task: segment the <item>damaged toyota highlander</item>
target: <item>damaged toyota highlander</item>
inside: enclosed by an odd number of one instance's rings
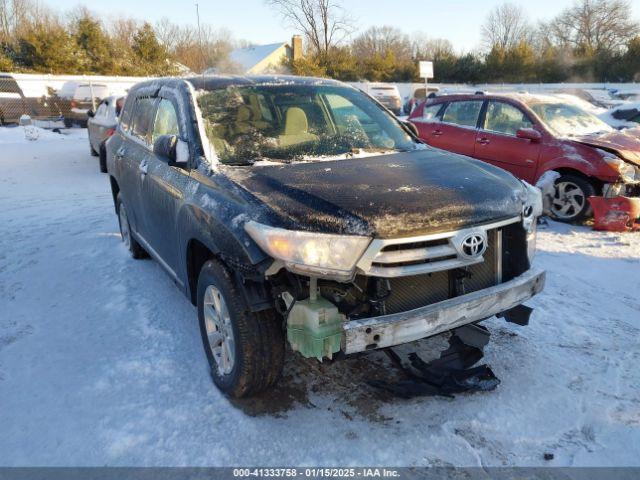
[[[123,241],[134,258],[152,256],[196,307],[202,338],[214,382],[226,394],[237,397],[251,395],[272,386],[281,374],[287,341],[292,351],[307,358],[325,359],[395,346],[475,324],[495,315],[524,325],[531,310],[521,304],[543,289],[545,273],[530,267],[535,251],[536,220],[542,209],[539,191],[501,169],[479,161],[426,146],[384,107],[350,86],[335,81],[294,77],[202,77],[187,79],[161,79],[138,84],[129,91],[117,130],[107,143],[107,166]]]

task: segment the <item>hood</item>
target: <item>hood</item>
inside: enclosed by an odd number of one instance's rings
[[[480,161],[434,149],[429,148],[420,151],[385,155],[365,158],[249,167],[225,167],[224,173],[270,209],[274,217],[269,220],[285,228],[321,232],[371,236],[379,238],[389,238],[442,232],[514,217],[521,214],[525,190],[523,184],[509,173]]]
[[[640,167],[640,132],[636,129],[625,131],[617,131],[599,135],[590,135],[571,137],[571,140],[579,143],[609,151],[619,156],[625,160]]]

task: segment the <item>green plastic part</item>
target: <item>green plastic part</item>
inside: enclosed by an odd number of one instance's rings
[[[331,359],[334,354],[340,351],[343,332],[342,325],[345,320],[345,316],[339,313],[338,309],[331,303],[322,297],[318,297],[315,301],[309,299],[296,301],[291,310],[287,319],[287,338],[293,350],[299,352],[306,358],[316,358],[321,361],[325,357]]]

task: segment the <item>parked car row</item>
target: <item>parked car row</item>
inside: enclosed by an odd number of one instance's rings
[[[118,119],[124,103],[124,97],[118,96],[109,96],[100,102],[95,112],[90,108],[86,113],[88,119],[87,124],[90,152],[94,156],[99,156],[99,161],[100,171],[106,174],[106,141],[114,134],[117,127]]]
[[[114,132],[106,142],[106,164],[122,238],[132,257],[153,256],[197,309],[202,340],[215,384],[226,394],[237,397],[254,394],[273,385],[281,374],[287,341],[294,353],[320,360],[386,348],[449,331],[486,332],[475,324],[494,315],[525,325],[531,310],[521,305],[544,288],[545,273],[532,267],[535,251],[536,221],[542,210],[541,192],[499,167],[442,149],[429,148],[413,134],[413,126],[400,120],[363,92],[336,81],[295,77],[201,77],[185,79],[161,79],[138,84],[129,91]],[[458,116],[471,119],[473,108],[464,107]]]
[[[500,167],[533,184],[547,171],[559,172],[550,212],[558,219],[564,221],[582,220],[592,213],[587,198],[596,195],[624,195],[635,197],[640,196],[640,138],[636,135],[617,131],[595,116],[553,96],[523,94],[481,95],[454,95],[438,97],[427,100],[414,110],[409,119],[417,128],[420,138],[432,146],[476,158]]]
[[[117,93],[123,94],[128,84],[121,81],[110,84],[106,82],[70,80],[49,80],[38,78],[23,78],[15,79],[20,76],[16,74],[0,74],[0,125],[11,124],[17,124],[23,115],[27,115],[33,119],[63,121],[65,127],[69,128],[74,126],[87,127],[87,112],[96,108],[104,98]]]
[[[377,83],[368,83],[364,91],[370,95],[396,115],[401,115],[403,110],[402,98],[401,97],[397,86],[391,84]]]
[[[75,86],[70,94],[63,94],[61,105],[63,105],[63,109],[62,113],[65,127],[69,128],[74,126],[87,127],[87,117],[88,112],[94,110],[101,102],[103,98],[109,96],[110,89],[107,84],[87,83],[82,83]]]

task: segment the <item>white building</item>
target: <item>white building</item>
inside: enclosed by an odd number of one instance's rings
[[[286,68],[283,64],[285,60],[296,60],[302,58],[302,38],[298,35],[294,35],[290,43],[284,42],[265,45],[260,45],[237,49],[231,52],[230,59],[239,69],[241,73],[255,75],[286,72]]]

